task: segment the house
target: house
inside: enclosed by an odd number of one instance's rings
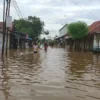
[[[65,24],[59,31],[59,37],[63,37],[64,36],[67,34],[67,24]]]
[[[61,43],[66,44],[64,45],[71,48],[69,49],[81,50],[88,51],[92,51],[93,47],[93,35],[89,33],[90,34],[88,34],[84,37],[77,39],[71,38],[73,37],[69,34],[68,33],[67,24],[63,26],[59,31],[59,37],[56,38],[57,41],[57,38],[60,42]]]
[[[3,42],[2,43],[3,39],[3,22],[0,22],[0,53],[2,48],[2,44]],[[10,31],[12,31],[13,25],[13,22],[12,24],[12,28],[11,26],[8,30],[8,37],[7,48],[10,48]],[[5,34],[5,49],[6,47],[7,34]]]
[[[69,37],[68,31],[67,28],[67,24],[65,24],[59,31],[59,36],[55,38],[58,42],[60,46],[66,47],[64,46],[67,45]]]
[[[93,51],[98,51],[99,50],[100,52],[99,48],[100,50],[100,21],[97,21],[93,23],[89,26],[89,34],[93,36]]]
[[[97,22],[93,22],[89,27],[89,32],[85,37],[78,39],[73,39],[68,33],[67,28],[67,24],[62,27],[59,31],[59,37],[58,37],[55,39],[60,41],[61,44],[61,42],[67,44],[67,46],[71,47],[72,49],[77,48],[81,50],[89,51],[93,51],[94,49],[98,49],[100,52],[99,48],[100,50],[100,21],[95,21]]]
[[[10,49],[24,48],[25,42],[25,40],[26,34],[19,32],[15,31],[12,31],[10,35]]]
[[[2,46],[2,42],[3,34],[2,36],[3,32],[3,24],[4,23],[0,22],[0,52],[1,54]]]
[[[27,34],[20,32],[16,31],[16,29],[14,23],[12,23],[12,27],[9,28],[8,33],[8,40],[7,44],[8,42],[8,47],[7,48],[11,49],[24,48],[25,48],[25,43],[27,42],[30,47],[32,47],[32,39],[28,37],[27,38]],[[1,53],[2,46],[3,32],[3,22],[0,22],[0,51]],[[7,34],[5,37],[5,42],[6,40]],[[5,49],[6,47],[6,41],[5,43]]]
[[[2,30],[0,28],[0,52],[1,54],[2,46]]]

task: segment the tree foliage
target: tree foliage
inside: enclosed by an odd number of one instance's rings
[[[35,40],[38,39],[41,34],[43,34],[44,30],[44,22],[40,20],[40,18],[33,16],[35,17],[29,16],[27,17],[29,18],[16,20],[15,19],[14,23],[17,31],[29,34],[29,36]]]
[[[86,23],[81,21],[77,21],[79,22],[74,22],[70,24],[67,26],[68,30],[68,33],[71,34],[72,38],[79,39],[77,38],[81,38],[87,35],[88,33],[88,27]]]
[[[43,34],[49,35],[49,31],[45,31],[45,33]]]

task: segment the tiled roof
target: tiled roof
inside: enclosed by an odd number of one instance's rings
[[[91,34],[95,33],[99,33],[100,31],[100,21],[97,21],[95,22],[89,26],[89,33]]]

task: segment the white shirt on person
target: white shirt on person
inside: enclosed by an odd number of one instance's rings
[[[34,51],[38,51],[38,46],[36,45],[33,46]]]

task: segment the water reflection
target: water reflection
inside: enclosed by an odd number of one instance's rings
[[[73,53],[69,53],[70,59],[70,64],[69,71],[71,72],[71,76],[72,74],[75,75],[76,79],[78,78],[82,78],[84,75],[82,74],[86,73],[89,69],[91,69],[93,62],[93,58],[91,52],[90,54],[86,53],[82,52],[84,53],[78,52],[71,52]],[[87,55],[88,55],[88,56],[87,57]]]
[[[70,99],[71,100],[86,100],[84,99],[91,100],[99,100],[100,98],[99,93],[100,95],[100,64],[99,59],[100,61],[100,56],[98,56],[89,52],[83,53],[85,52],[69,52],[61,48],[49,48],[47,52],[41,49],[38,54],[34,54],[32,50],[10,50],[7,57],[8,58],[4,57],[0,63],[0,76],[1,80],[0,91],[0,100],[46,100],[50,99],[55,100],[62,100],[60,99],[66,100],[66,98]]]
[[[71,91],[70,92],[77,96],[85,99],[89,97],[92,97],[89,99],[94,99],[92,100],[99,99],[96,97],[99,97],[100,100],[100,96],[95,94],[98,92],[100,92],[100,87],[99,87],[100,85],[96,85],[100,83],[99,77],[100,75],[100,62],[98,62],[97,55],[95,55],[89,52],[81,53],[83,52],[76,52],[72,51],[74,52],[70,52],[68,55],[70,59],[69,69],[66,71],[69,72],[65,74],[69,74],[66,80],[66,81],[68,85],[64,87],[66,87],[68,89],[73,90]],[[89,94],[88,96],[85,94]],[[98,58],[100,57],[99,55]]]
[[[1,69],[2,73],[1,77],[2,83],[1,82],[2,90],[5,98],[6,99],[2,98],[4,96],[0,96],[2,100],[4,99],[4,100],[8,100],[8,96],[11,95],[9,93],[9,91],[10,87],[9,89],[8,84],[9,78],[7,73],[8,71],[8,63],[7,59],[3,58],[2,61],[2,62],[1,66],[2,64]]]

